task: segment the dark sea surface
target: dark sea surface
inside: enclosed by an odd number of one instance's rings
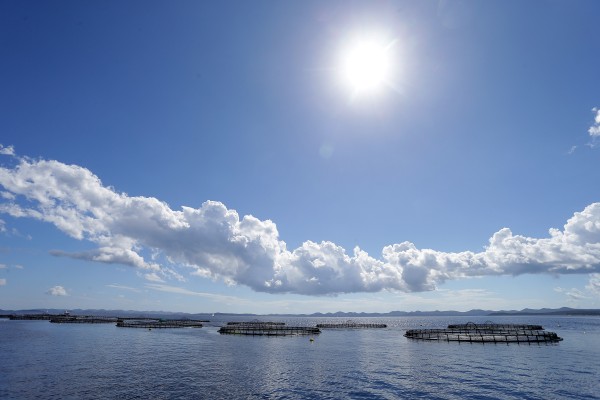
[[[12,321],[0,319],[0,399],[347,399],[600,399],[600,318],[596,317],[440,317],[354,318],[356,322],[388,323],[387,329],[325,330],[311,342],[308,336],[274,337],[253,337],[221,335],[216,330],[227,321],[213,321],[202,328],[168,329],[144,329],[118,328],[112,324],[53,324],[46,321]],[[405,329],[424,328],[445,328],[449,323],[483,322],[489,320],[498,323],[536,323],[564,338],[559,344],[480,344],[414,341],[403,337]],[[282,318],[268,317],[261,320],[285,321],[288,325],[313,326],[318,323],[346,321],[334,318]]]

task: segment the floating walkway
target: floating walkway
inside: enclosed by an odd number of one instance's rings
[[[245,323],[239,324],[234,324],[221,327],[218,332],[221,334],[246,335],[255,336],[281,336],[304,335],[309,335],[318,334],[321,332],[319,328],[313,327],[297,327],[287,326],[284,324],[274,324],[253,322],[255,323],[249,324]]]
[[[155,319],[133,320],[129,320],[119,319],[116,324],[117,327],[134,328],[159,329],[170,328],[202,328],[202,321],[196,320],[165,320]]]
[[[428,340],[485,343],[551,343],[558,342],[562,340],[556,333],[543,330],[542,326],[536,325],[498,324],[480,324],[468,323],[459,325],[449,325],[447,329],[421,329],[407,330],[404,336],[411,339],[424,340]]]
[[[348,329],[369,328],[387,328],[386,324],[362,323],[357,323],[353,321],[347,321],[343,323],[331,323],[317,324],[316,327],[326,329]]]

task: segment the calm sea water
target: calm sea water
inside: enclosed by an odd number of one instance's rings
[[[505,317],[492,319],[499,323],[533,323],[543,325],[546,330],[557,332],[565,340],[557,344],[528,345],[518,344],[479,344],[413,341],[403,337],[404,330],[416,328],[442,328],[450,323],[483,322],[491,318],[434,317],[430,318],[356,318],[357,322],[388,323],[388,329],[324,331],[310,342],[309,337],[251,337],[220,335],[216,330],[224,321],[216,321],[202,328],[153,330],[118,328],[111,324],[52,324],[46,321],[16,321],[0,320],[0,399],[111,399],[404,399],[600,399],[600,317]],[[308,327],[323,322],[341,322],[345,320],[308,318],[268,318]]]

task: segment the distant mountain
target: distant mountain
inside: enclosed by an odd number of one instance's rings
[[[477,309],[463,312],[450,310],[444,311],[393,311],[385,313],[345,312],[300,314],[269,314],[265,315],[246,313],[191,313],[156,311],[116,310],[94,309],[72,309],[68,311],[73,315],[107,316],[176,319],[190,319],[209,320],[216,317],[255,317],[264,316],[297,317],[351,318],[364,317],[420,317],[443,316],[502,316],[535,315],[579,316],[588,315],[600,315],[600,309],[578,309],[564,307],[555,309],[546,308],[538,309],[508,310],[496,311]],[[15,314],[63,314],[65,309],[39,309],[17,310],[0,310],[0,317]]]
[[[497,316],[520,315],[558,315],[567,316],[571,315],[575,316],[580,315],[600,315],[600,309],[576,309],[565,307],[561,307],[563,308],[555,309],[544,308],[540,309],[531,309],[527,308],[520,311],[510,310],[512,311],[504,311],[492,312],[489,316]]]
[[[483,316],[488,315],[494,311],[476,310],[472,310],[464,312],[454,311],[413,311],[409,312],[403,311],[394,311],[386,313],[347,312],[322,313],[304,314],[289,314],[283,316],[295,316],[318,317],[343,317],[347,318],[366,317],[396,317],[413,316],[417,317],[434,316]],[[282,314],[269,314],[273,316],[278,316]]]
[[[177,312],[153,311],[118,310],[94,309],[71,309],[67,311],[72,315],[106,316],[115,317],[163,318],[166,319],[208,319],[214,314],[200,313],[193,314],[189,313]],[[21,315],[24,314],[62,314],[66,311],[63,309],[30,309],[26,310],[0,310],[0,316],[7,316],[13,314]]]

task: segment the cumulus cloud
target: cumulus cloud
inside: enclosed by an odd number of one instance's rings
[[[595,106],[592,110],[595,114],[594,123],[588,130],[589,135],[593,138],[595,138],[600,137],[600,108],[596,107]]]
[[[64,287],[60,286],[54,286],[47,291],[46,294],[54,296],[68,296],[68,294]]]
[[[280,237],[275,223],[248,215],[240,217],[237,212],[216,201],[207,201],[197,208],[184,206],[173,210],[168,204],[153,197],[129,196],[103,184],[99,178],[85,168],[50,160],[33,160],[15,157],[14,165],[0,168],[0,186],[11,195],[0,198],[0,212],[16,218],[31,218],[53,224],[56,228],[75,239],[90,242],[95,245],[95,250],[71,254],[56,249],[51,254],[110,264],[120,264],[134,267],[149,281],[160,282],[172,279],[183,280],[182,272],[187,271],[189,275],[212,279],[220,279],[229,284],[241,284],[262,292],[314,295],[391,290],[414,292],[433,290],[446,280],[493,275],[600,273],[600,203],[593,203],[571,217],[561,229],[551,229],[547,237],[535,238],[515,234],[507,227],[492,235],[486,248],[480,252],[467,251],[451,253],[418,248],[411,242],[392,244],[383,248],[379,257],[374,257],[358,247],[349,252],[335,243],[306,241],[295,249],[289,249]]]
[[[8,155],[13,156],[15,155],[14,148],[15,147],[11,146],[6,147],[1,144],[0,145],[0,155]]]

